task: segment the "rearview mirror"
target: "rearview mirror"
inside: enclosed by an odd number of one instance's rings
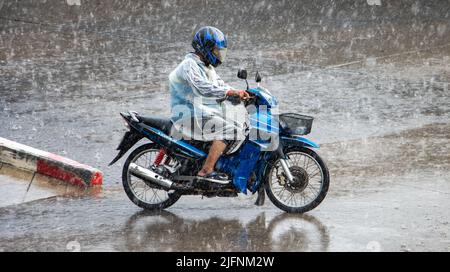
[[[255,76],[255,80],[258,84],[259,83],[262,81],[261,75],[260,77],[259,71],[257,71]]]
[[[247,79],[247,71],[244,69],[239,69],[238,72],[237,76],[239,77],[237,78],[243,79]]]

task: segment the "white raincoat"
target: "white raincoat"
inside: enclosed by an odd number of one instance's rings
[[[189,140],[192,139],[200,141],[225,140],[244,140],[247,132],[248,122],[248,114],[242,102],[237,105],[233,105],[228,101],[219,103],[217,100],[225,97],[228,90],[233,89],[225,83],[216,73],[214,67],[205,65],[196,54],[188,53],[185,58],[169,76],[169,80],[171,96],[171,118],[174,123],[175,130],[172,131],[172,136]]]

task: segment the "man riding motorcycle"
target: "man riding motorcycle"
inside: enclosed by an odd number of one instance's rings
[[[207,26],[200,29],[194,36],[192,43],[195,52],[187,54],[185,58],[169,76],[169,81],[171,96],[171,118],[175,130],[172,134],[180,133],[185,139],[212,142],[207,158],[202,168],[197,175],[202,179],[214,181],[223,181],[229,179],[226,175],[214,171],[215,164],[230,143],[239,138],[245,137],[242,124],[226,117],[220,102],[227,96],[235,96],[243,100],[248,99],[249,95],[246,91],[234,89],[228,85],[219,77],[214,69],[224,62],[227,51],[227,38],[220,30],[214,27]],[[237,108],[238,116],[243,116],[239,112],[244,113],[242,104]]]
[[[328,170],[325,163],[314,150],[319,145],[301,136],[310,134],[313,118],[295,113],[277,113],[277,99],[266,89],[261,87],[249,88],[247,83],[247,91],[235,90],[221,80],[214,69],[224,61],[227,45],[226,37],[218,29],[211,27],[204,27],[197,32],[192,42],[195,52],[187,54],[185,58],[170,75],[171,107],[171,119],[140,115],[136,112],[120,113],[128,129],[117,148],[119,152],[109,165],[116,163],[126,152],[143,138],[151,141],[133,150],[123,165],[122,182],[126,193],[130,200],[138,206],[150,210],[160,210],[172,206],[182,195],[199,195],[209,197],[236,197],[239,193],[258,192],[257,205],[262,205],[266,194],[274,205],[289,213],[304,213],[318,206],[326,196],[330,182]],[[246,79],[248,73],[244,70],[239,70],[237,78]],[[204,151],[209,148],[209,156]],[[214,173],[215,168],[222,173]],[[256,75],[255,82],[260,81]]]

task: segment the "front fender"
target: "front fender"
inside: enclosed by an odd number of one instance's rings
[[[281,139],[282,143],[284,147],[291,146],[305,146],[313,148],[319,148],[319,145],[305,138],[301,137],[292,137],[282,136]]]

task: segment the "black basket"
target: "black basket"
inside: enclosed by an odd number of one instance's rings
[[[281,124],[286,133],[292,135],[306,135],[310,133],[311,131],[312,125],[314,118],[310,116],[303,115],[295,113],[284,113],[279,116]]]

